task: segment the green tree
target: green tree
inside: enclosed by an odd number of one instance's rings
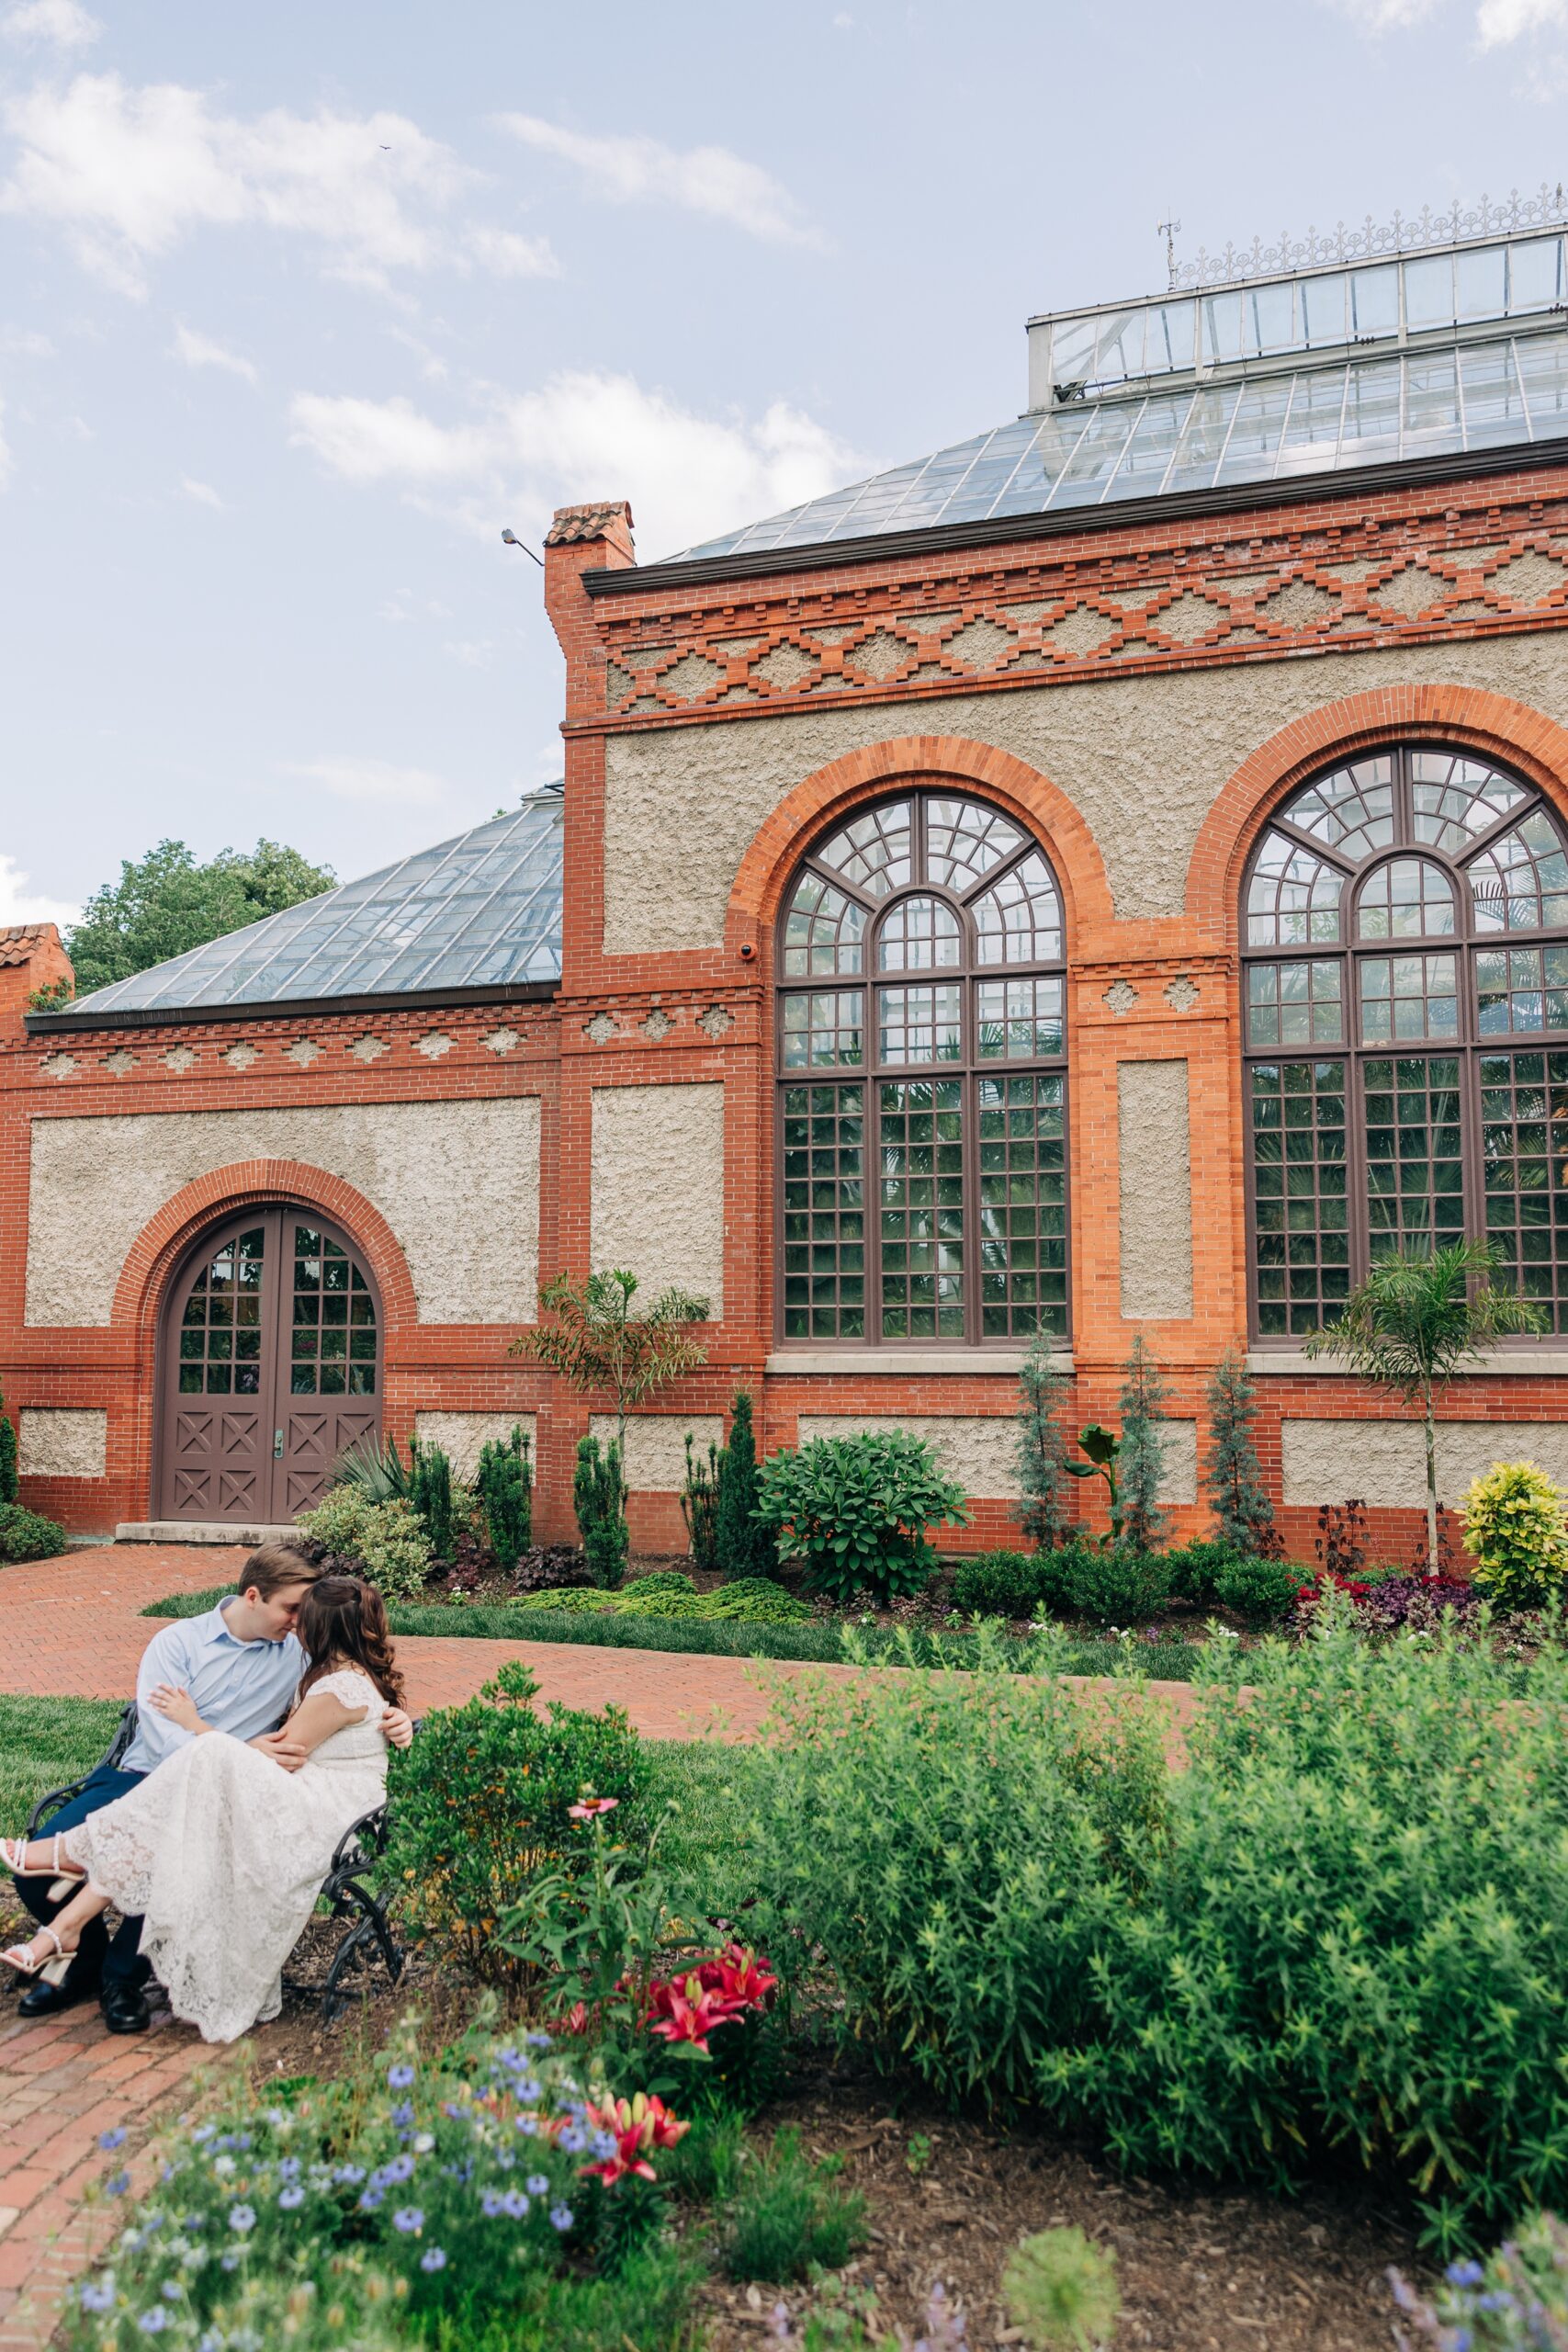
[[[751,1395],[742,1388],[732,1398],[730,1433],[719,1458],[716,1541],[718,1566],[728,1578],[770,1578],[777,1576],[777,1547],[773,1529],[756,1515],[761,1496]]]
[[[18,1495],[17,1436],[16,1423],[0,1411],[0,1506],[17,1503]],[[0,1395],[0,1406],[5,1402]]]
[[[1156,1503],[1165,1454],[1161,1431],[1168,1393],[1145,1340],[1140,1333],[1134,1338],[1119,1398],[1122,1425],[1117,1467],[1122,1523],[1122,1541],[1129,1548],[1141,1553],[1156,1550],[1165,1535],[1168,1521]]]
[[[1505,1335],[1540,1332],[1545,1316],[1536,1303],[1495,1286],[1492,1277],[1503,1261],[1495,1243],[1478,1238],[1430,1250],[1395,1251],[1376,1262],[1365,1281],[1351,1293],[1337,1321],[1307,1338],[1305,1354],[1335,1356],[1359,1376],[1420,1406],[1425,1435],[1427,1497],[1427,1573],[1439,1574],[1435,1400],[1452,1379]]]
[[[206,864],[197,863],[186,842],[165,838],[140,861],[123,861],[118,882],[106,884],[90,898],[65,943],[73,965],[77,994],[86,994],[333,888],[336,878],[331,868],[312,866],[297,850],[263,839],[248,854],[225,849]]]
[[[1239,1350],[1232,1346],[1220,1358],[1208,1384],[1209,1444],[1205,1458],[1205,1492],[1211,1504],[1217,1538],[1242,1553],[1266,1557],[1277,1547],[1272,1503],[1266,1490],[1253,1434],[1256,1407],[1253,1385]]]
[[[1059,1544],[1067,1523],[1063,1484],[1066,1440],[1057,1416],[1066,1401],[1068,1381],[1051,1363],[1052,1338],[1037,1331],[1031,1340],[1021,1374],[1021,1399],[1017,1416],[1016,1462],[1021,1501],[1020,1515],[1024,1532],[1043,1550]]]

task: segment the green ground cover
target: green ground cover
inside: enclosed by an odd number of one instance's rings
[[[19,1833],[38,1795],[80,1776],[96,1764],[110,1742],[121,1713],[120,1702],[65,1698],[0,1695],[0,1821],[6,1835]]]
[[[617,1614],[570,1614],[529,1607],[522,1602],[435,1604],[392,1601],[387,1610],[393,1635],[580,1644],[672,1653],[821,1663],[850,1663],[846,1630],[870,1662],[896,1666],[910,1663],[905,1645],[912,1644],[914,1664],[965,1667],[978,1656],[976,1636],[966,1631],[940,1634],[823,1621],[799,1625],[773,1625]],[[1191,1680],[1200,1653],[1199,1645],[1176,1638],[1156,1641],[1138,1639],[1134,1646],[1140,1670],[1156,1679]],[[1110,1640],[1068,1642],[1062,1653],[1062,1671],[1088,1674],[1108,1673],[1129,1645]],[[227,1586],[204,1592],[174,1594],[147,1605],[142,1615],[162,1618],[198,1615],[212,1607],[233,1589]],[[1003,1652],[1021,1671],[1032,1654],[1031,1645],[1003,1640]]]

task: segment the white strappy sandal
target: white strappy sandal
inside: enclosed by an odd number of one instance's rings
[[[0,1962],[25,1976],[39,1978],[44,1984],[58,1985],[64,1981],[76,1948],[67,1949],[54,1928],[45,1925],[28,1945],[15,1945],[0,1952]],[[36,1958],[34,1947],[47,1939],[54,1944],[54,1955],[46,1959]]]
[[[62,1833],[55,1832],[52,1838],[52,1860],[50,1865],[28,1869],[24,1866],[28,1843],[38,1842],[26,1839],[0,1839],[0,1864],[14,1877],[50,1877],[52,1882],[48,1890],[49,1899],[61,1902],[85,1883],[87,1872],[72,1862],[62,1850]]]

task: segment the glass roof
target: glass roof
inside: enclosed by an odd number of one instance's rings
[[[682,551],[680,561],[799,547],[1251,482],[1266,482],[1391,461],[1568,436],[1568,333],[1555,328],[1416,353],[1387,354],[1252,378],[1068,404],[1019,418],[962,444]]]
[[[81,998],[69,1008],[73,1013],[187,1009],[464,989],[557,980],[561,967],[563,797],[558,787],[530,796],[520,808],[391,865]]]

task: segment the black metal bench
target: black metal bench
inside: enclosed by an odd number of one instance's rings
[[[384,1804],[355,1821],[338,1842],[318,1898],[330,1905],[330,1917],[344,1926],[323,1982],[316,1987],[285,1976],[288,1990],[320,1999],[324,2021],[334,2021],[347,2007],[352,1989],[344,1980],[368,1967],[378,1954],[394,1985],[401,1976],[405,1958],[393,1934],[386,1905],[375,1890],[374,1871],[386,1850],[389,1832],[388,1808]],[[84,1788],[92,1771],[39,1797],[33,1808],[24,1834],[30,1840],[41,1836],[49,1819]],[[138,1711],[133,1701],[124,1707],[115,1736],[95,1770],[119,1767],[135,1736]]]

